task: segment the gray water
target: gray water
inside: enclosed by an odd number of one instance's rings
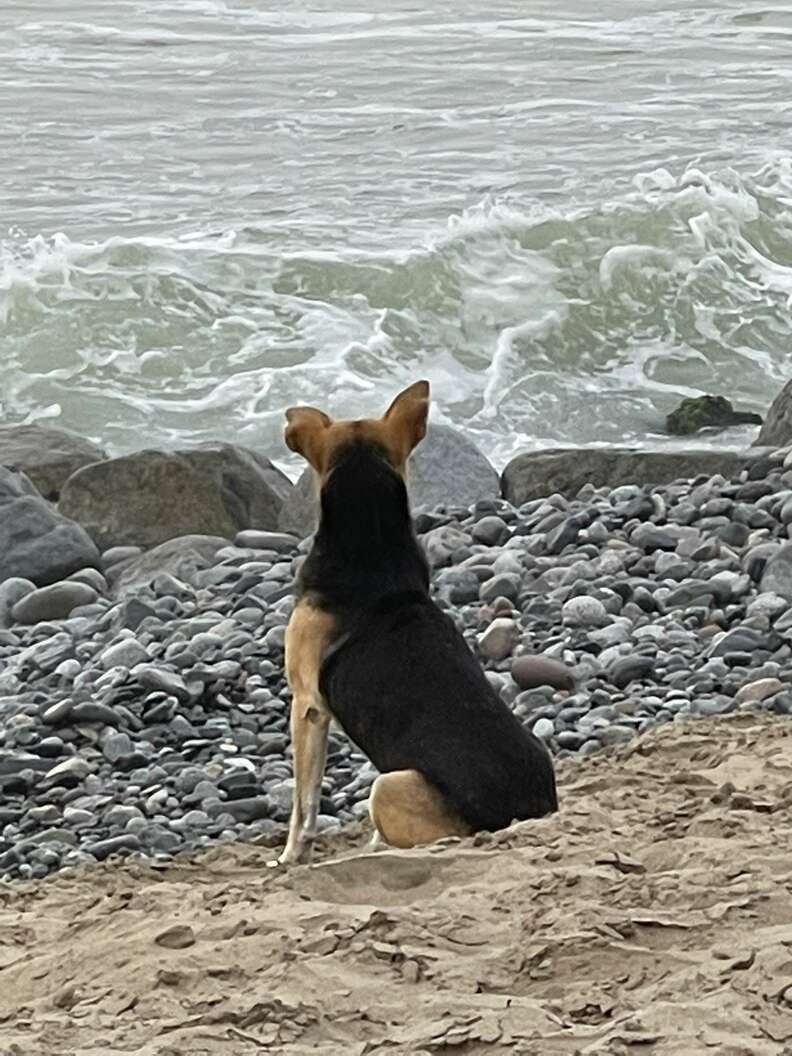
[[[792,7],[759,1],[505,0],[490,6],[455,0],[425,7],[378,0],[304,5],[272,0],[15,0],[0,10],[0,421],[46,420],[100,440],[116,452],[222,436],[281,455],[282,408],[312,401],[339,415],[371,412],[416,377],[433,381],[436,419],[465,426],[499,465],[518,449],[563,442],[659,441],[664,416],[685,394],[725,393],[746,409],[764,410],[790,371],[792,342]]]

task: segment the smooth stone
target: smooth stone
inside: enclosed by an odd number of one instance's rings
[[[11,614],[14,621],[21,624],[34,624],[46,621],[64,619],[78,606],[91,604],[98,596],[96,590],[86,584],[73,581],[65,581],[39,588],[27,594],[14,604]]]
[[[606,624],[609,620],[608,612],[602,602],[595,598],[585,595],[572,598],[565,602],[562,608],[562,622],[569,626],[598,627]]]
[[[554,733],[554,724],[552,720],[543,716],[535,722],[532,727],[532,731],[535,736],[544,741],[550,740]]]
[[[617,659],[609,669],[609,677],[614,686],[620,689],[624,689],[632,682],[646,678],[653,670],[657,662],[654,657],[639,655],[631,655]]]
[[[772,592],[792,602],[792,543],[783,546],[769,558],[764,568],[760,582],[760,589],[762,593]]]
[[[548,686],[562,690],[574,690],[574,677],[568,667],[559,661],[546,657],[537,655],[533,656],[524,655],[516,658],[513,662],[511,668],[511,675],[520,690],[527,690],[542,686]]]
[[[481,655],[488,659],[496,661],[502,660],[511,655],[519,639],[519,629],[514,620],[506,617],[495,618],[478,640],[478,648]]]
[[[99,663],[107,670],[120,666],[128,669],[149,659],[149,654],[143,645],[134,638],[126,638],[106,648],[98,656]]]
[[[501,545],[509,536],[510,532],[508,527],[501,517],[492,515],[483,517],[473,525],[471,532],[472,537],[475,542],[491,547]]]
[[[122,834],[106,839],[84,845],[84,850],[91,855],[98,861],[103,861],[112,855],[138,851],[142,850],[139,838],[132,834]]]
[[[118,712],[108,705],[93,701],[88,701],[75,704],[72,708],[69,718],[71,724],[76,725],[81,723],[92,724],[102,724],[112,726],[117,726],[120,719]]]
[[[479,600],[485,603],[490,603],[501,597],[507,598],[511,602],[516,601],[520,591],[521,581],[519,576],[509,573],[504,573],[493,576],[482,583],[479,589]]]
[[[735,696],[735,704],[740,705],[748,702],[757,703],[780,692],[785,689],[785,684],[778,679],[772,677],[757,680],[742,686]]]
[[[6,629],[11,627],[14,621],[12,617],[12,610],[19,601],[36,590],[36,586],[31,580],[19,577],[11,577],[0,583],[0,629]]]

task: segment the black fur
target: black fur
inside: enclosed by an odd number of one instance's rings
[[[495,692],[453,622],[430,600],[428,567],[413,530],[404,483],[380,452],[360,441],[342,450],[322,491],[322,515],[315,541],[301,573],[300,592],[312,595],[320,606],[338,617],[339,638],[321,668],[320,688],[334,717],[381,772],[416,768],[443,793],[451,806],[474,831],[502,829],[516,819],[539,817],[558,808],[552,762],[544,745],[520,724]]]

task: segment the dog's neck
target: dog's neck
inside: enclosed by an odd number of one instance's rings
[[[320,522],[313,545],[301,572],[301,593],[313,592],[331,605],[360,608],[370,605],[392,594],[417,591],[428,594],[429,575],[426,560],[414,533],[404,481],[375,450],[361,444],[352,446],[341,454],[322,487]]]

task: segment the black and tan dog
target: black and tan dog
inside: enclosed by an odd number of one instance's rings
[[[380,420],[334,421],[318,408],[298,407],[287,410],[287,446],[303,455],[320,476],[320,526],[299,575],[297,602],[286,633],[286,669],[293,697],[291,716],[295,791],[288,841],[279,863],[298,862],[314,833],[326,756],[328,728],[332,716],[381,772],[371,789],[370,812],[374,827],[386,842],[402,849],[448,836],[504,828],[514,820],[541,817],[557,808],[552,760],[542,743],[526,730],[498,697],[455,626],[430,598],[428,565],[414,533],[403,476],[410,452],[425,435],[429,401],[429,384],[421,380],[400,394]]]

